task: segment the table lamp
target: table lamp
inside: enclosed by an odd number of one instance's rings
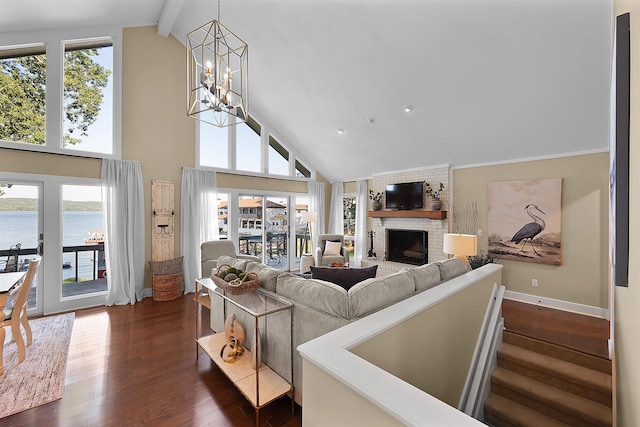
[[[469,266],[470,264],[466,256],[475,256],[477,253],[477,236],[475,235],[449,233],[445,233],[444,238],[443,253],[451,254],[456,257],[464,259]]]

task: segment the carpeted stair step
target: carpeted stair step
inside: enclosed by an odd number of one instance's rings
[[[501,367],[497,367],[491,377],[491,388],[492,392],[542,414],[555,418],[570,425],[611,427],[612,423],[612,411],[610,407],[520,374],[508,370]]]
[[[498,366],[547,384],[592,400],[600,404],[611,407],[612,403],[612,379],[610,375],[546,355],[507,343],[503,343],[498,354]]]
[[[571,425],[550,417],[497,394],[491,393],[485,404],[484,412],[485,416],[484,420],[488,425],[496,427],[538,427],[542,426],[549,427],[570,427]]]
[[[574,350],[561,346],[543,341],[520,334],[507,331],[504,331],[503,338],[503,342],[527,349],[533,351],[551,356],[555,358],[559,359],[611,375],[612,371],[612,367],[611,360]]]

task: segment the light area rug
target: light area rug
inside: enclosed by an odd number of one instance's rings
[[[4,373],[0,378],[0,419],[4,417],[60,399],[63,393],[68,353],[75,314],[66,314],[35,319],[29,321],[33,335],[33,341],[31,346],[26,347],[26,358],[22,363],[18,363],[18,355],[17,346],[11,334],[11,328],[5,328],[6,335],[4,345]]]

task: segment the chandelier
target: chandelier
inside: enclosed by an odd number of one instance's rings
[[[218,1],[218,17],[187,34],[186,39],[187,54],[188,116],[221,127],[225,127],[246,121],[248,114],[248,45],[219,22],[220,12],[220,1]]]

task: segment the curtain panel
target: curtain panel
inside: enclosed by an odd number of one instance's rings
[[[206,241],[219,239],[217,200],[216,191],[217,181],[215,172],[201,170],[189,168],[183,168],[182,172],[181,195],[181,248],[184,258],[183,269],[184,267],[185,293],[195,292],[195,279],[202,277],[200,245]]]
[[[140,162],[110,159],[103,159],[101,175],[102,183],[103,210],[105,229],[105,257],[107,272],[108,291],[105,303],[107,306],[116,305],[134,304],[143,299],[144,291],[145,247],[144,224],[144,192]]]
[[[332,184],[332,193],[330,205],[330,212],[328,233],[333,234],[344,234],[344,213],[343,190],[343,182],[336,182]]]

